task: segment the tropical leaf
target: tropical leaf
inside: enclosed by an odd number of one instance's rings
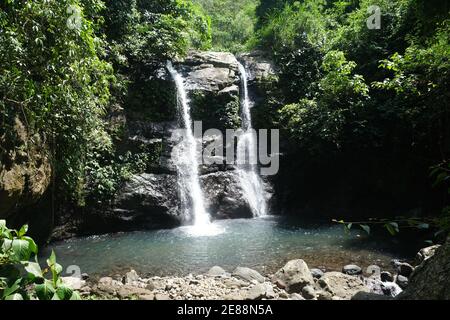
[[[81,298],[78,292],[77,291],[73,291],[72,296],[71,295],[70,300],[81,300]]]
[[[27,241],[29,244],[29,248],[31,252],[37,255],[38,251],[38,247],[34,240],[30,237],[26,236],[24,236],[20,239]]]
[[[15,293],[6,297],[5,296],[5,300],[24,300],[23,296],[19,293]]]
[[[59,285],[56,290],[56,294],[57,294],[60,300],[68,300],[72,297],[73,293],[73,289],[65,285]]]
[[[58,294],[55,292],[52,297],[51,300],[61,300]]]
[[[24,266],[25,270],[35,278],[36,277],[42,278],[43,276],[43,274],[41,268],[39,264],[34,262],[29,262]]]
[[[44,283],[40,284],[35,286],[35,290],[36,294],[40,301],[41,300],[50,300],[53,296],[55,292],[55,290],[53,286],[51,281],[47,280],[45,280]]]
[[[13,294],[18,290],[20,289],[20,284],[22,280],[22,278],[18,278],[12,285],[4,289],[2,295],[4,298],[9,296]]]
[[[56,263],[56,256],[54,250],[52,250],[50,257],[46,260],[48,266],[51,267]]]
[[[370,234],[371,230],[370,226],[362,224],[362,225],[359,226],[362,228],[369,236]]]
[[[394,222],[391,222],[384,225],[387,230],[390,234],[394,236],[395,235],[399,232],[398,224]]]
[[[27,233],[28,229],[28,225],[23,225],[20,230],[19,230],[17,234],[19,238],[20,237],[21,238],[22,237]]]
[[[19,239],[14,239],[12,240],[8,239],[4,239],[2,246],[3,251],[10,251],[10,249],[12,253],[12,257],[18,261],[27,260],[29,260],[31,255],[31,251],[30,249],[29,242],[25,240]]]

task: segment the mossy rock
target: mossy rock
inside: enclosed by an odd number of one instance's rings
[[[211,92],[196,90],[190,92],[192,116],[193,119],[197,121],[202,121],[203,126],[203,130],[214,128],[221,130],[230,129],[235,129],[240,127],[240,102],[238,94],[215,94]]]

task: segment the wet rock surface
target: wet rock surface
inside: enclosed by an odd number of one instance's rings
[[[149,155],[142,173],[134,175],[119,188],[111,205],[75,219],[71,217],[62,217],[52,240],[58,240],[68,238],[78,234],[86,235],[99,233],[171,227],[184,223],[190,217],[184,217],[181,209],[177,181],[177,169],[173,160],[173,153],[181,138],[178,130],[180,126],[177,118],[176,89],[167,69],[162,67],[149,77],[149,82],[158,84],[159,91],[163,87],[167,96],[157,112],[162,112],[160,121],[151,118],[150,111],[138,104],[125,112],[123,108],[111,117],[124,133],[121,141],[117,143],[117,149],[122,153],[130,152]],[[241,127],[241,80],[238,68],[238,61],[233,54],[225,52],[203,52],[191,51],[185,59],[173,62],[174,68],[185,78],[185,86],[190,102],[191,116],[194,121],[202,120],[202,134],[209,129],[216,129],[225,136],[225,129],[237,129]],[[252,210],[243,195],[235,165],[225,163],[225,158],[216,156],[223,161],[218,164],[201,164],[199,168],[202,191],[205,195],[206,209],[211,214],[213,219],[246,218],[252,217]],[[266,64],[257,62],[259,58],[254,56],[252,66],[259,65],[258,69],[263,76],[268,72]],[[209,135],[202,141],[204,147],[213,142],[214,135]],[[267,197],[270,201],[273,192],[266,182]],[[143,100],[142,105],[153,104]],[[49,181],[46,175],[44,182]]]
[[[324,274],[324,273],[321,269],[315,268],[311,269],[310,268],[311,275],[312,273],[313,278],[317,279],[321,278]]]
[[[408,281],[408,285],[404,292],[399,297],[399,299],[412,300],[450,300],[450,279],[449,275],[450,265],[450,238],[448,238],[445,244],[439,247],[434,248],[425,260],[418,266],[415,269]],[[424,250],[428,252],[432,250]],[[422,254],[425,252],[421,250]]]
[[[155,145],[160,145],[159,161],[151,164],[146,173],[134,176],[120,191],[116,199],[114,213],[119,219],[133,223],[141,223],[143,219],[147,224],[181,222],[180,211],[180,202],[177,190],[177,170],[172,160],[172,153],[179,140],[176,130],[178,125],[176,121],[155,123],[138,120],[133,120],[128,126],[128,147],[133,145],[136,150]],[[202,120],[202,131],[213,128],[223,132],[227,129],[240,128],[241,124],[240,113],[240,90],[241,81],[238,69],[238,62],[234,54],[223,52],[201,52],[191,51],[184,60],[178,61],[173,65],[183,75],[190,102],[191,112],[193,120]],[[237,171],[233,165],[227,165],[223,160],[222,164],[204,164],[200,166],[201,186],[205,195],[206,209],[215,219],[240,218],[247,218],[252,216],[251,210],[243,195]],[[209,136],[203,143],[203,147],[214,141],[214,136]],[[166,71],[162,70],[162,78],[171,81]],[[271,194],[270,186],[266,187],[269,199]]]
[[[255,52],[245,53],[238,56],[238,59],[244,63],[249,70],[250,75],[249,76],[249,81],[262,81],[266,79],[276,75],[274,64],[262,51],[253,51]]]
[[[136,219],[145,220],[151,222],[153,219],[172,218],[176,220],[178,216],[178,207],[179,203],[176,186],[176,176],[165,174],[142,174],[133,176],[129,182],[125,186],[116,201],[116,205],[115,212],[126,220]]]
[[[225,171],[221,172],[216,172],[201,176],[201,184],[204,192],[207,209],[215,218],[223,219],[226,218],[248,218],[252,217],[252,212],[249,204],[245,201],[245,197],[239,181],[238,172],[236,171]]]
[[[356,265],[346,265],[345,267],[344,265],[342,272],[349,275],[357,275],[362,274],[362,268]]]
[[[264,283],[265,279],[260,273],[252,269],[245,267],[237,267],[233,272],[233,276],[247,281],[251,282],[255,281],[259,283]]]

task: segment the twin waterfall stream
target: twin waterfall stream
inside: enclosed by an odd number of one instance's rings
[[[184,130],[181,141],[177,144],[172,153],[173,161],[178,171],[178,184],[183,215],[184,219],[193,223],[192,230],[196,235],[209,235],[217,233],[211,221],[210,216],[205,207],[205,199],[200,185],[199,170],[199,163],[197,155],[198,143],[194,137],[190,106],[190,102],[185,87],[185,80],[175,69],[170,61],[167,61],[167,68],[175,83],[177,91],[177,104],[180,128]],[[250,207],[254,217],[267,215],[267,207],[264,192],[264,186],[257,172],[257,140],[252,128],[250,108],[251,104],[248,93],[247,74],[244,65],[238,63],[241,80],[241,85],[243,93],[241,97],[241,112],[243,133],[239,136],[237,147],[237,167],[239,180],[244,196]]]
[[[240,183],[247,201],[250,206],[254,216],[265,216],[267,213],[267,206],[264,194],[264,186],[257,172],[257,140],[252,128],[251,111],[250,113],[251,104],[248,91],[247,74],[245,67],[239,62],[239,68],[243,93],[241,101],[242,116],[242,129],[244,133],[240,137],[237,148],[237,160]]]
[[[181,142],[177,145],[172,153],[173,160],[176,166],[178,174],[178,182],[181,202],[184,218],[192,217],[194,226],[197,232],[202,232],[208,229],[211,223],[209,215],[206,211],[205,207],[203,194],[200,185],[197,154],[197,144],[193,132],[189,101],[184,85],[184,79],[173,67],[171,62],[167,62],[167,67],[175,83],[177,91],[177,105],[180,116],[180,124],[185,130]]]

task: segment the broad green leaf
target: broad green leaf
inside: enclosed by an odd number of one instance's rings
[[[390,225],[394,228],[397,233],[399,232],[399,226],[397,222],[390,222],[389,225]]]
[[[10,295],[5,298],[5,300],[24,300],[22,295],[18,293],[13,293],[15,294]]]
[[[29,242],[25,240],[19,239],[9,240],[11,239],[5,239],[3,243],[2,248],[5,252],[6,251],[12,250],[12,255],[16,260],[20,261],[25,260],[29,260],[31,255],[31,252],[29,246]]]
[[[0,220],[0,229],[2,229],[6,228],[6,220]]]
[[[63,269],[61,265],[55,262],[50,268],[52,275],[53,284],[56,286],[58,282],[59,278],[59,276],[61,273]]]
[[[47,258],[47,265],[50,267],[56,263],[56,256],[54,250],[52,250],[51,254],[49,258],[48,260]]]
[[[32,262],[28,262],[26,266],[25,265],[25,269],[27,272],[35,277],[39,277],[39,278],[43,277],[42,271],[40,266],[38,263]]]
[[[25,236],[21,238],[29,243],[29,247],[30,251],[36,255],[37,255],[38,251],[38,249],[37,245],[33,239],[27,236]]]
[[[27,233],[28,229],[28,225],[23,225],[19,231],[18,232],[18,236],[21,237],[22,237]]]
[[[50,268],[52,275],[53,284],[56,286],[60,275],[63,269],[62,266],[57,263],[56,262],[56,255],[54,251],[52,249],[52,252],[49,258],[48,260],[47,258],[47,263]]]
[[[385,227],[391,235],[394,235],[392,236],[396,235],[397,232],[395,228],[390,224],[385,224]]]
[[[57,289],[56,288],[56,293],[61,300],[68,300],[72,297],[73,291],[74,290],[65,285],[59,285]]]
[[[61,300],[57,293],[55,292],[51,299],[52,300]]]
[[[13,238],[11,232],[8,228],[4,227],[6,228],[0,228],[0,236],[6,239],[10,239],[12,240]]]
[[[371,230],[370,226],[366,225],[360,225],[361,228],[369,235],[370,235]]]
[[[35,286],[35,290],[36,294],[40,301],[41,300],[50,300],[54,294],[55,292],[55,290],[50,280],[45,280],[43,284],[40,284]]]
[[[20,283],[22,280],[22,278],[18,278],[11,286],[4,289],[3,292],[2,296],[5,297],[6,297],[15,293],[20,287]]]
[[[73,291],[73,293],[71,297],[70,296],[70,300],[81,300],[81,298],[78,292],[77,291]]]

